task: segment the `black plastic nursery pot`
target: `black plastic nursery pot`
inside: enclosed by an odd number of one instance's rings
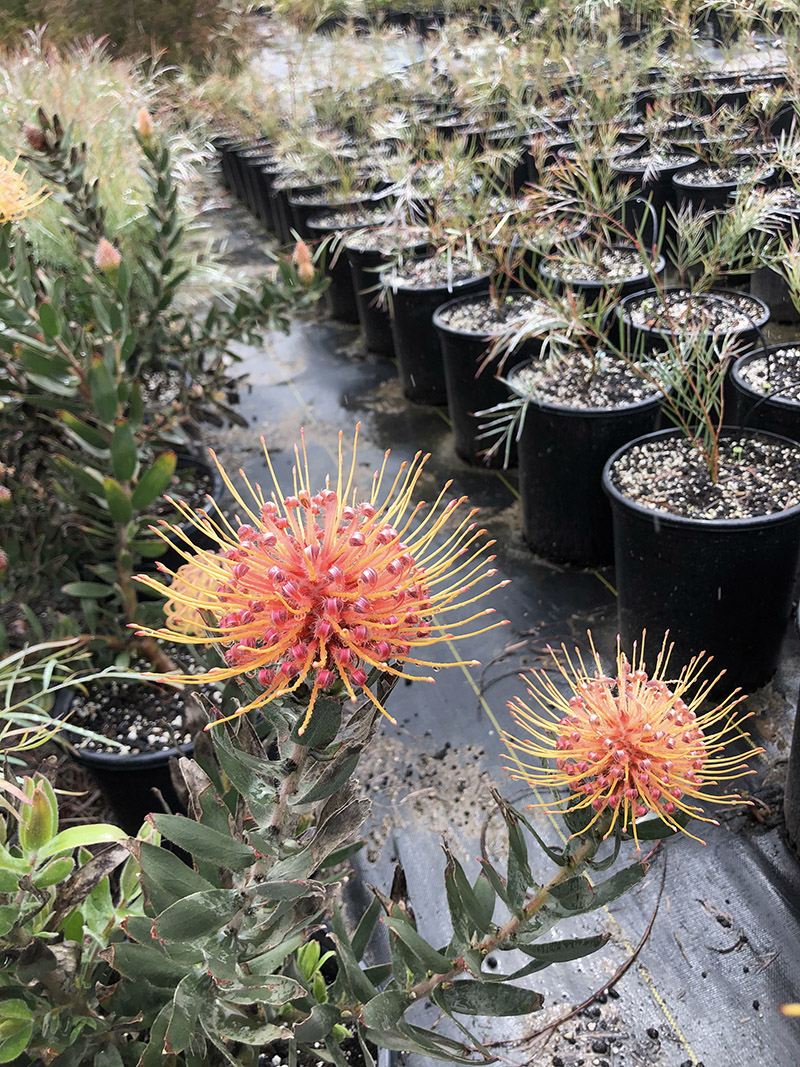
[[[390,315],[387,302],[380,299],[381,289],[379,277],[382,270],[389,266],[391,258],[384,250],[371,248],[363,249],[352,247],[345,239],[344,252],[350,269],[358,316],[367,349],[376,354],[391,357],[395,354]],[[413,254],[422,254],[428,246],[426,242],[411,244],[407,250]]]
[[[767,684],[777,669],[781,642],[790,616],[794,586],[800,562],[800,505],[762,517],[734,519],[697,519],[646,508],[622,494],[611,479],[615,463],[630,447],[655,438],[680,434],[672,428],[644,436],[621,447],[607,460],[601,481],[612,508],[618,615],[623,647],[630,648],[646,629],[650,645],[659,645],[666,630],[675,646],[672,662],[675,671],[703,650],[714,657],[713,672],[725,669],[724,687],[727,692],[738,686],[748,692]],[[754,431],[754,435],[785,443],[789,439]]]
[[[490,364],[477,374],[482,362],[494,339],[484,334],[457,328],[442,321],[443,314],[473,300],[475,296],[461,296],[438,307],[433,316],[433,324],[438,333],[444,367],[448,410],[457,454],[468,463],[485,464],[484,453],[491,443],[479,438],[481,425],[487,421],[487,416],[478,417],[474,413],[508,401],[508,388],[496,375],[496,368]],[[514,357],[536,358],[541,349],[542,339],[530,338],[514,353]],[[501,448],[486,465],[496,468],[503,466],[504,452]],[[510,466],[516,466],[516,446],[510,455]]]
[[[484,136],[484,147],[489,150],[507,149],[513,153],[513,159],[507,161],[503,160],[496,164],[492,175],[499,187],[503,187],[512,195],[520,191],[527,183],[536,181],[535,166],[529,150],[530,140],[527,136],[514,132],[508,133],[491,131]]]
[[[518,446],[518,469],[524,539],[533,552],[551,561],[579,566],[598,566],[610,563],[614,558],[611,507],[603,489],[603,469],[610,455],[632,440],[654,431],[661,417],[661,396],[614,408],[573,408],[533,399],[528,404]]]
[[[706,167],[706,163],[695,163],[673,174],[672,181],[678,208],[687,203],[694,211],[722,211],[728,209],[732,197],[742,183],[740,179],[728,181],[721,180],[704,184],[691,181],[691,175]],[[774,168],[766,168],[760,177],[760,183],[765,185],[769,183],[775,174]]]
[[[779,323],[788,324],[796,324],[800,322],[800,314],[792,301],[788,284],[782,275],[767,267],[763,267],[754,271],[751,275],[750,292],[769,306],[772,320]]]
[[[790,845],[796,852],[800,852],[800,696],[799,696],[788,765],[784,796],[784,812],[786,836]],[[800,618],[797,625],[800,629]]]
[[[278,224],[280,240],[285,244],[292,240],[292,231],[296,226],[292,208],[290,204],[291,198],[316,194],[332,187],[330,182],[307,182],[300,178],[288,177],[284,176],[276,179],[273,183],[271,189],[274,213]],[[313,214],[318,214],[321,209],[317,204]]]
[[[64,738],[70,742],[68,751],[76,763],[88,771],[114,815],[117,824],[129,835],[136,835],[150,811],[164,811],[164,802],[172,813],[185,813],[185,809],[175,790],[170,770],[170,759],[193,755],[194,745],[190,742],[179,747],[150,752],[132,753],[103,752],[74,748],[67,723],[62,729]],[[57,694],[53,711],[54,718],[64,718],[69,714],[75,695],[75,690],[63,690]]]
[[[465,296],[488,292],[490,280],[489,272],[459,281],[453,281],[450,287],[443,285],[422,288],[405,286],[387,271],[380,275],[381,282],[389,288],[392,333],[402,387],[405,396],[414,402],[435,405],[447,404],[447,391],[443,358],[436,328],[433,323],[433,315],[437,308],[455,296]]]
[[[742,357],[732,364],[728,380],[734,400],[732,416],[725,420],[733,425],[763,430],[790,438],[800,443],[800,402],[778,394],[765,394],[757,390],[745,379],[743,372],[756,360],[764,358],[766,352],[768,357],[774,353],[791,348],[800,349],[800,341],[794,343],[778,344]]]
[[[669,330],[654,321],[650,323],[634,323],[631,318],[631,309],[636,301],[664,297],[669,301],[674,294],[688,291],[672,286],[662,290],[650,289],[625,296],[616,306],[616,312],[620,325],[620,343],[624,350],[632,354],[637,354],[665,350],[670,334]],[[765,303],[752,295],[729,289],[714,288],[707,293],[695,295],[697,300],[716,297],[726,300],[743,301],[753,321],[747,320],[747,325],[730,331],[730,335],[736,338],[741,350],[762,345],[760,333],[770,318],[770,310]],[[680,328],[680,323],[676,318],[675,325]]]
[[[368,195],[354,192],[350,198],[336,201],[337,185],[322,187],[318,192],[311,193],[304,191],[292,190],[288,200],[292,226],[304,240],[313,237],[308,225],[309,220],[313,217],[329,211],[355,209],[371,199]]]
[[[631,182],[628,197],[640,196],[649,200],[661,225],[667,205],[678,206],[672,181],[673,175],[696,161],[696,157],[688,153],[679,153],[682,157],[680,162],[672,162],[660,167],[656,170],[649,170],[639,154],[614,156],[611,161],[611,167],[620,184]],[[640,223],[642,207],[638,215],[634,214],[634,224]]]
[[[638,292],[649,286],[653,274],[660,277],[665,267],[665,258],[659,255],[651,264],[651,272],[644,268],[638,273],[618,282],[611,282],[605,279],[593,278],[564,278],[559,275],[557,260],[543,259],[538,270],[548,282],[555,283],[559,292],[572,292],[583,297],[588,305],[596,304],[606,292],[612,291],[621,299],[626,296]],[[611,249],[629,250],[633,246],[613,245]]]
[[[197,470],[211,487],[210,496],[216,500],[220,500],[223,490],[223,482],[218,470],[204,455],[180,451],[177,455],[176,473]],[[183,520],[175,508],[169,507],[165,514],[159,516],[171,525],[177,525],[190,539],[197,550],[218,551],[219,545],[187,520]],[[158,563],[175,572],[187,562],[172,545],[167,545],[163,553],[156,559],[143,559],[141,565],[143,570],[159,574]],[[206,498],[199,504],[208,511],[213,520],[216,510]],[[191,551],[179,537],[175,536],[174,541],[187,551]],[[137,590],[141,596],[147,597],[149,591],[143,585]]]
[[[329,312],[335,320],[347,323],[359,323],[359,315],[352,275],[341,241],[337,239],[333,248],[329,246],[325,259],[325,273],[330,281],[324,295]],[[311,239],[316,241],[331,237],[336,234],[342,235],[364,227],[357,224],[350,226],[333,226],[326,224],[323,217],[311,217],[308,222],[308,229]]]

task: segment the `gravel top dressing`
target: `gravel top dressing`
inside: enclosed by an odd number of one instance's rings
[[[448,287],[453,283],[475,278],[487,272],[488,267],[473,257],[457,254],[450,257],[443,254],[438,254],[433,256],[407,261],[391,273],[388,279],[390,284],[401,284],[404,288],[425,289]]]
[[[468,333],[476,334],[482,337],[501,333],[506,329],[533,320],[540,319],[545,320],[553,316],[547,303],[527,294],[508,297],[498,305],[487,296],[480,296],[441,311],[438,316],[440,324]]]
[[[758,356],[748,361],[740,370],[741,377],[753,390],[766,396],[771,396],[800,404],[800,347],[788,347],[771,352],[769,356]]]
[[[390,216],[390,212],[385,209],[378,209],[370,210],[356,209],[327,212],[313,217],[308,221],[319,227],[332,230],[360,227],[377,226],[383,224]]]
[[[697,157],[683,152],[654,152],[654,153],[626,155],[622,154],[614,157],[612,162],[616,167],[626,170],[643,172],[650,169],[657,173],[661,170],[671,168],[690,165],[696,161]]]
[[[628,280],[637,277],[649,277],[648,267],[637,249],[607,248],[601,251],[599,262],[590,258],[590,250],[586,249],[586,260],[582,256],[583,249],[577,249],[571,254],[567,252],[557,252],[542,265],[548,275],[567,281],[581,281],[611,284]]]
[[[720,441],[719,479],[716,485],[711,481],[703,458],[687,439],[682,437],[651,440],[630,448],[614,465],[611,471],[611,481],[620,492],[643,507],[693,519],[733,519],[759,517],[777,513],[800,503],[800,446],[733,434]]]
[[[430,232],[426,227],[416,226],[395,225],[374,229],[362,229],[348,236],[345,241],[345,247],[358,251],[373,251],[386,255],[426,242],[430,237]]]
[[[625,407],[657,397],[660,391],[621,361],[599,356],[594,360],[584,354],[576,354],[559,360],[544,359],[521,367],[512,376],[513,385],[520,394],[558,406],[577,409]]]
[[[635,326],[669,331],[686,325],[698,329],[709,329],[715,332],[749,329],[752,325],[751,319],[758,323],[763,315],[763,307],[759,302],[743,294],[720,294],[719,299],[712,294],[692,294],[687,290],[682,289],[666,293],[666,304],[659,293],[632,298],[624,305],[624,318]]]
[[[677,174],[674,179],[678,184],[711,187],[742,183],[751,179],[756,172],[756,168],[751,164],[736,164],[730,167],[723,168],[712,165],[702,166],[687,172]]]
[[[370,202],[372,197],[370,193],[364,191],[354,190],[345,191],[330,189],[311,194],[303,194],[291,197],[292,202],[299,205],[318,205],[323,207],[329,204]]]

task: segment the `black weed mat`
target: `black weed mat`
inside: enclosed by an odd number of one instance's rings
[[[232,474],[239,466],[265,486],[269,477],[258,437],[264,434],[280,481],[289,492],[294,443],[305,428],[313,484],[335,471],[338,430],[350,441],[356,422],[362,422],[357,483],[366,489],[386,447],[392,447],[392,466],[421,449],[432,453],[420,494],[430,502],[441,483],[452,478],[452,496],[468,494],[496,545],[498,569],[513,582],[492,596],[492,604],[512,625],[442,651],[442,658],[477,658],[482,667],[440,670],[435,684],[400,685],[388,705],[399,722],[396,728],[385,722],[365,774],[375,810],[359,865],[360,880],[388,889],[396,860],[403,864],[420,929],[435,943],[446,944],[450,932],[441,876],[445,861],[438,842],[445,836],[474,877],[483,832],[489,857],[503,856],[498,820],[489,819],[491,783],[521,806],[532,801],[504,771],[504,751],[497,730],[510,725],[505,702],[523,688],[518,671],[547,664],[546,644],[585,644],[589,627],[604,657],[613,652],[616,634],[612,569],[591,573],[552,566],[532,556],[523,543],[514,475],[471,468],[455,457],[444,410],[418,407],[403,399],[392,362],[365,355],[356,330],[317,320],[296,324],[291,337],[271,336],[263,348],[242,351],[251,383],[239,400],[251,427],[218,434],[219,453]],[[545,992],[545,1010],[524,1019],[477,1021],[477,1031],[502,1063],[585,1067],[796,1067],[800,1062],[800,1023],[779,1014],[779,1004],[800,998],[800,867],[782,837],[782,791],[798,689],[800,651],[794,629],[787,634],[778,677],[748,701],[754,738],[766,750],[749,785],[755,805],[724,810],[721,826],[704,828],[705,846],[686,838],[670,841],[654,856],[649,875],[637,891],[572,925],[569,933],[608,931],[612,937],[604,950],[579,963],[555,966],[525,981]],[[532,814],[545,837],[558,844],[558,826],[539,808]],[[549,1031],[539,1032],[566,1016],[614,979],[609,993]],[[432,1025],[438,1010],[421,1003],[419,1017]],[[350,903],[367,890],[353,878]],[[418,1067],[428,1062],[414,1056],[399,1060]],[[540,870],[545,880],[551,873],[544,858]]]

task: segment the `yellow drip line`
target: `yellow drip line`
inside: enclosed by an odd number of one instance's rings
[[[684,1048],[696,1063],[698,1059],[658,990],[648,969],[637,959],[637,968],[662,1012]],[[468,669],[465,665],[461,665],[461,669],[481,706],[488,716],[499,736],[503,733],[497,719]],[[632,954],[635,950],[624,933],[619,922],[606,905],[603,910],[618,932],[620,940],[627,951]],[[547,816],[563,843],[568,841],[561,827],[555,820],[552,813],[548,811]],[[455,659],[459,659],[458,654],[451,640],[445,639]],[[538,790],[532,787],[535,796],[541,803],[542,797]],[[587,876],[589,883],[593,884],[591,877]]]

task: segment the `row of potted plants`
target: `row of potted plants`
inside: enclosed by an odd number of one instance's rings
[[[782,278],[784,303],[794,310],[786,268],[795,254],[797,153],[793,119],[796,96],[792,70],[719,76],[697,70],[648,89],[662,72],[628,65],[629,81],[611,86],[612,106],[579,77],[550,87],[546,102],[528,90],[487,105],[472,83],[435,70],[449,98],[428,104],[395,94],[412,147],[373,140],[363,128],[349,139],[354,165],[343,183],[297,191],[287,201],[299,233],[324,238],[332,257],[331,312],[351,322],[357,314],[369,347],[395,356],[405,396],[418,403],[448,404],[458,455],[474,463],[489,446],[485,431],[507,429],[507,446],[490,449],[494,463],[519,457],[524,533],[533,550],[556,561],[590,565],[611,562],[614,526],[622,631],[628,638],[645,623],[659,630],[679,589],[688,597],[677,642],[683,654],[698,652],[709,641],[722,661],[740,665],[739,681],[749,688],[765,683],[774,671],[791,601],[799,553],[791,452],[758,456],[758,470],[777,464],[775,478],[789,487],[766,506],[770,533],[747,535],[754,516],[737,508],[737,497],[756,491],[738,484],[750,465],[751,436],[744,432],[733,456],[724,446],[723,422],[765,426],[773,409],[779,414],[771,429],[791,429],[793,403],[765,399],[762,389],[790,391],[791,352],[762,356],[761,394],[744,401],[751,358],[723,389],[724,369],[749,347],[760,346],[771,309],[747,285]],[[676,497],[643,504],[659,535],[647,550],[633,543],[613,469],[602,471],[613,452],[663,421],[665,409],[689,441],[687,456],[672,451],[660,461],[702,484],[715,505],[693,512],[676,485]],[[740,561],[723,571],[723,551],[710,550],[719,570],[702,563],[703,551],[688,549],[689,575],[681,577],[666,533],[675,515],[679,543],[695,525],[708,532],[718,523],[751,546],[772,535],[785,569],[767,574],[748,562],[755,583],[776,591],[756,629],[765,645],[748,648],[736,612],[753,598],[740,579]],[[219,142],[230,187],[255,202],[264,169],[285,170],[284,142],[302,143],[295,130],[263,139],[256,157],[231,140]],[[318,116],[310,128],[321,142],[348,133]],[[361,200],[354,199],[353,177],[368,157],[379,162],[363,175]],[[497,158],[495,137],[511,154]],[[656,578],[657,558],[663,559],[664,579]],[[520,122],[524,98],[528,129]]]

